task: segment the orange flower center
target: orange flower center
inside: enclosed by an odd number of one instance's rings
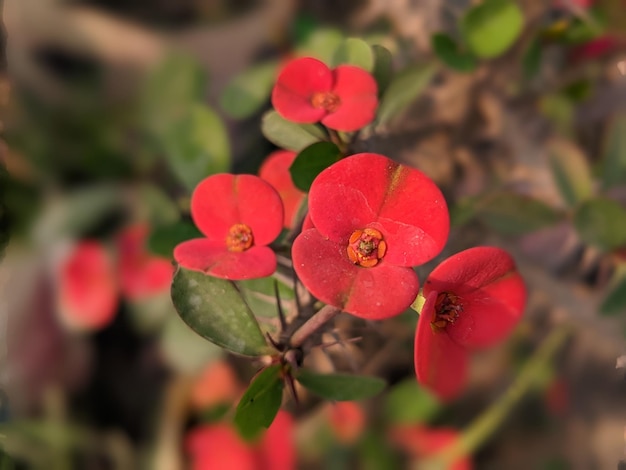
[[[335,93],[329,92],[318,92],[313,94],[311,98],[311,103],[314,108],[319,109],[323,109],[329,112],[335,112],[338,108],[341,103],[340,98]]]
[[[384,256],[386,252],[387,246],[380,231],[370,228],[354,231],[350,237],[347,249],[347,254],[350,261],[363,267],[372,267],[378,264]]]
[[[234,252],[242,252],[248,249],[252,246],[254,239],[251,228],[244,224],[234,224],[229,230],[226,240],[226,244],[229,251]]]
[[[447,292],[439,293],[435,305],[435,318],[431,323],[432,327],[438,330],[444,329],[449,324],[454,324],[463,310],[463,307],[458,296],[452,293]]]

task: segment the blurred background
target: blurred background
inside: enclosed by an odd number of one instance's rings
[[[415,469],[431,447],[423,430],[466,428],[506,390],[542,339],[555,328],[570,327],[572,333],[499,428],[472,457],[475,469],[615,469],[626,456],[626,347],[626,3],[621,0],[526,0],[518,2],[523,17],[518,32],[498,54],[466,40],[466,12],[477,3],[465,0],[237,0],[3,0],[4,52],[0,77],[0,417],[0,469],[184,469],[194,462],[188,433],[224,417],[261,364],[228,355],[193,333],[174,312],[169,295],[172,247],[197,233],[188,215],[189,195],[200,179],[217,172],[256,173],[263,159],[278,147],[263,136],[261,118],[271,107],[268,97],[280,64],[291,57],[312,55],[328,62],[344,38],[357,37],[390,50],[393,69],[410,77],[402,103],[388,120],[360,137],[354,150],[381,153],[426,172],[442,188],[451,209],[453,227],[448,245],[438,259],[417,269],[422,281],[437,262],[462,249],[487,243],[511,251],[530,289],[525,319],[507,343],[474,356],[467,392],[446,407],[415,384],[413,365],[414,312],[378,324],[341,316],[325,342],[309,359],[320,370],[352,371],[384,377],[390,385],[379,397],[342,410],[305,394],[299,407],[286,397],[284,406],[294,417],[292,437],[299,468]],[[278,318],[259,307],[260,322],[270,331]],[[495,37],[504,36],[510,17],[496,20]]]

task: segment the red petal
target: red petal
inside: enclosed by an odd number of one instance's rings
[[[254,452],[237,434],[234,429],[225,424],[218,424],[208,425],[195,429],[189,433],[186,439],[186,447],[191,456],[191,470],[213,470],[221,468],[229,468],[241,470],[257,470]]]
[[[414,301],[419,289],[419,281],[414,271],[409,268],[399,267],[383,262],[372,268],[359,267],[350,262],[346,253],[346,246],[324,238],[316,229],[310,229],[301,233],[294,242],[292,250],[293,265],[299,278],[314,296],[326,303],[337,307],[358,317],[369,319],[383,319],[402,313]]]
[[[427,298],[422,310],[417,327],[414,353],[416,377],[419,382],[437,395],[440,399],[447,401],[457,396],[463,389],[466,379],[468,364],[467,351],[452,340],[445,331],[433,331],[431,324],[435,313],[434,308],[438,293],[432,292]]]
[[[348,132],[358,130],[373,121],[378,104],[376,80],[367,72],[359,67],[347,65],[341,65],[332,71],[334,82],[332,90],[340,99],[341,104],[336,111],[325,116],[321,121],[326,126],[332,129]]]
[[[358,440],[365,430],[367,418],[363,409],[357,402],[346,401],[330,404],[330,418],[329,416],[330,425],[337,440],[344,445],[352,445]]]
[[[301,123],[313,123],[318,121],[327,114],[324,109],[314,108],[311,103],[311,98],[314,93],[319,92],[330,91],[332,86],[333,78],[331,71],[324,63],[316,59],[308,57],[290,61],[281,71],[272,92],[272,105],[281,116],[291,121]]]
[[[314,224],[322,234],[335,241],[345,242],[354,230],[368,226],[381,230],[387,243],[386,262],[402,266],[413,266],[425,263],[439,253],[445,244],[449,229],[449,218],[446,203],[439,189],[429,178],[419,171],[397,163],[382,155],[366,153],[351,156],[336,163],[322,172],[313,183],[309,195],[309,210]]]
[[[223,243],[205,239],[192,239],[177,245],[174,251],[174,258],[184,268],[203,272],[219,278],[234,280],[252,279],[269,276],[276,270],[276,256],[270,248],[255,246],[243,252],[231,252],[227,250]]]
[[[247,225],[252,229],[255,245],[260,246],[269,244],[277,237],[282,229],[284,216],[282,202],[276,190],[269,184],[257,176],[247,175],[217,174],[209,177],[199,183],[192,196],[191,203],[191,214],[199,230],[208,238],[225,244],[225,240],[229,229],[234,225],[240,223]]]
[[[432,271],[424,286],[424,295],[434,292],[450,292],[460,297],[463,309],[455,323],[447,326],[447,331],[452,339],[464,347],[473,348],[487,347],[505,338],[521,319],[526,301],[526,289],[522,278],[518,273],[513,259],[506,251],[495,247],[476,247],[461,252],[447,259]]]
[[[284,207],[284,227],[291,228],[295,222],[295,217],[300,206],[306,194],[301,191],[294,185],[289,169],[297,154],[295,152],[282,150],[274,152],[268,156],[262,165],[259,172],[259,176],[273,186],[278,192],[282,200]]]
[[[310,216],[310,213],[307,212],[303,222],[302,231],[303,231],[307,230],[311,228],[315,228]]]
[[[292,416],[287,412],[280,410],[265,434],[263,436],[259,448],[259,456],[260,464],[259,469],[268,470],[292,470],[296,468],[296,452],[294,440],[294,421]]]

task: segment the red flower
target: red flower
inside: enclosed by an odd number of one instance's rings
[[[432,181],[419,171],[399,164],[381,155],[365,153],[343,159],[322,172],[313,182],[309,195],[309,208],[311,220],[315,227],[303,231],[295,240],[292,251],[293,265],[300,279],[314,296],[326,303],[363,318],[380,319],[397,315],[409,307],[419,291],[419,281],[411,266],[422,264],[437,255],[445,244],[450,226],[446,203],[440,191]]]
[[[126,228],[118,235],[117,240],[119,259],[119,273],[122,293],[130,300],[141,300],[159,293],[169,290],[172,281],[173,267],[168,259],[152,255],[146,250],[145,245],[149,230],[149,226],[142,223]]]
[[[179,244],[174,251],[174,259],[185,268],[203,272],[221,278],[237,280],[264,277],[273,273],[276,268],[276,255],[267,245],[277,237],[282,229],[284,217],[283,205],[277,192],[267,183],[257,176],[245,175],[217,174],[209,177],[198,184],[191,198],[191,215],[196,225],[206,238],[192,239]]]
[[[102,244],[96,241],[82,241],[74,247],[72,251],[61,265],[58,280],[57,302],[62,319],[71,327],[83,330],[99,329],[109,324],[117,311],[118,289],[114,267],[113,259]]]
[[[357,130],[372,122],[378,104],[377,93],[377,85],[373,77],[367,72],[359,67],[348,65],[341,65],[332,70],[319,60],[309,57],[291,60],[280,72],[272,93],[272,103],[277,112],[286,119],[300,123],[314,123],[320,121],[328,128],[347,132]]]
[[[335,403],[330,405],[330,424],[335,436],[340,443],[347,445],[352,445],[357,442],[365,429],[366,423],[366,416],[364,410],[358,403],[349,401],[344,401]]]
[[[296,451],[294,439],[294,421],[292,415],[280,409],[271,425],[262,437],[257,447],[257,458],[259,463],[258,470],[294,470],[296,467]]]
[[[259,176],[273,186],[278,192],[283,202],[284,208],[284,227],[291,228],[296,221],[295,218],[302,202],[306,194],[300,190],[294,185],[289,169],[295,159],[297,154],[291,151],[279,150],[269,155],[262,165],[259,172]]]
[[[442,399],[451,399],[461,391],[466,378],[469,350],[487,347],[505,338],[521,318],[526,300],[526,291],[524,283],[515,266],[514,261],[508,253],[501,249],[493,247],[476,247],[461,252],[447,259],[431,272],[424,285],[423,294],[426,299],[418,323],[415,341],[415,368],[418,381],[433,391]]]
[[[192,387],[190,400],[193,407],[198,410],[203,410],[226,404],[232,404],[240,393],[241,387],[234,371],[228,362],[221,360],[216,360],[207,366],[196,380]]]

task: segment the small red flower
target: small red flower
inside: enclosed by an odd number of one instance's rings
[[[279,150],[269,155],[262,165],[259,172],[259,176],[273,186],[278,192],[283,202],[284,208],[284,226],[291,229],[296,222],[295,218],[302,202],[306,194],[300,190],[294,185],[289,169],[295,159],[297,154],[291,151]]]
[[[466,379],[469,351],[490,346],[506,337],[518,322],[523,314],[526,298],[526,290],[523,280],[516,269],[514,261],[506,251],[493,247],[476,247],[461,252],[447,259],[432,271],[424,285],[423,294],[426,299],[418,322],[415,343],[415,368],[418,381],[429,388],[444,400],[453,398],[461,391]]]
[[[70,327],[81,330],[91,330],[103,328],[111,322],[116,312],[118,303],[118,288],[113,259],[103,244],[96,241],[83,241],[76,245],[61,265],[58,280],[57,300],[59,311],[64,322]]]
[[[174,251],[174,258],[184,268],[203,272],[216,277],[237,280],[264,277],[273,273],[276,268],[276,255],[267,245],[277,237],[282,229],[284,217],[283,205],[278,194],[272,186],[257,176],[247,175],[217,174],[209,177],[198,184],[191,198],[191,215],[196,225],[206,238],[192,239],[179,244]]]
[[[314,123],[319,121],[328,128],[346,132],[358,130],[371,122],[374,118],[378,103],[376,82],[370,74],[361,68],[350,65],[341,65],[331,70],[322,61],[308,57],[290,61],[280,72],[272,93],[272,103],[277,112],[286,119],[299,123]]]
[[[262,437],[257,447],[257,452],[258,470],[294,470],[296,467],[296,450],[294,436],[295,429],[294,420],[291,414],[280,409],[271,425]]]
[[[159,293],[169,290],[172,281],[173,267],[168,259],[149,254],[145,246],[147,237],[150,229],[148,225],[138,224],[126,228],[118,235],[117,240],[119,259],[119,267],[120,283],[122,292],[128,299],[133,301],[145,299]]]
[[[436,185],[422,173],[377,154],[363,153],[343,159],[322,172],[313,182],[309,195],[309,213],[314,227],[303,231],[294,242],[292,251],[293,265],[300,279],[313,295],[324,302],[366,319],[380,319],[397,315],[410,306],[419,291],[419,281],[411,266],[419,265],[431,259],[440,252],[446,241],[449,228],[449,218],[445,200]]]
[[[340,443],[347,445],[353,445],[358,440],[365,430],[366,422],[366,416],[364,410],[358,403],[349,401],[345,401],[335,403],[330,405],[330,424],[335,436]]]
[[[226,404],[232,404],[236,399],[242,388],[233,369],[228,362],[221,360],[216,360],[207,366],[196,380],[192,387],[190,400],[193,407],[198,410],[203,410]]]

